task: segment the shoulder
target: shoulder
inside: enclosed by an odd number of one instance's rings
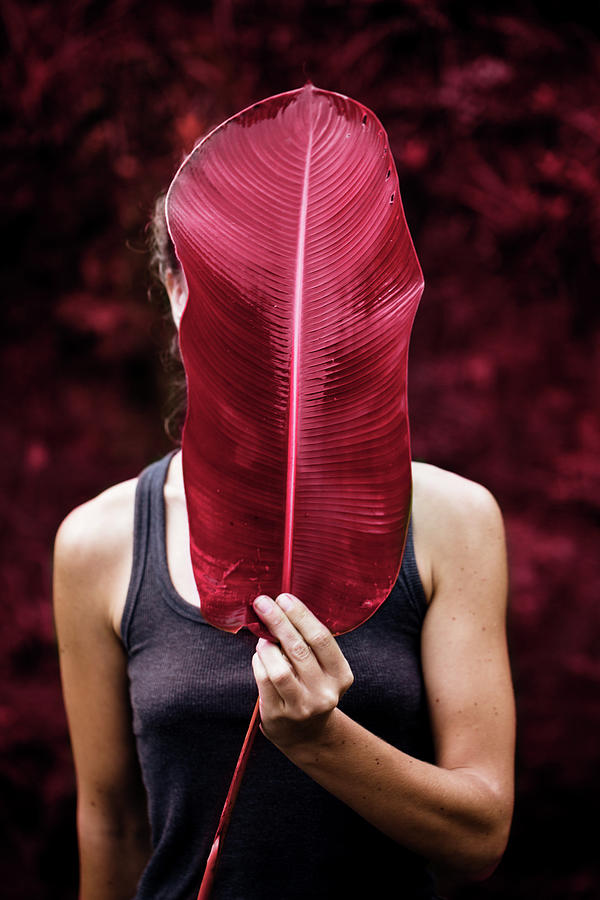
[[[95,497],[72,510],[60,524],[56,538],[56,548],[74,557],[74,561],[81,558],[82,553],[85,557],[85,561],[90,562],[91,558],[100,557],[117,547],[127,531],[133,527],[133,517],[137,477],[112,486]]]
[[[414,501],[420,519],[424,521],[435,521],[442,525],[448,525],[466,527],[473,525],[477,528],[484,524],[498,524],[502,518],[498,504],[491,492],[482,485],[457,474],[426,463],[417,462],[412,465]]]
[[[427,595],[431,598],[440,582],[487,565],[493,560],[498,567],[504,565],[505,553],[503,519],[498,503],[490,491],[483,485],[432,465],[421,463],[413,463],[413,511],[415,535],[415,550]]]
[[[54,587],[55,603],[77,607],[77,614],[85,613],[103,618],[118,629],[119,609],[123,605],[129,581],[132,561],[135,496],[137,482],[137,477],[113,486],[72,510],[61,523],[57,531],[54,548]]]

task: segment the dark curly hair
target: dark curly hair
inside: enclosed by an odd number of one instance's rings
[[[184,369],[179,347],[178,333],[173,322],[166,287],[166,278],[169,271],[176,274],[182,272],[167,226],[165,207],[166,192],[162,192],[155,200],[154,207],[148,227],[148,238],[150,257],[150,267],[154,280],[149,297],[157,299],[164,311],[164,319],[170,331],[167,349],[161,354],[161,359],[168,376],[169,386],[167,400],[167,413],[164,420],[164,426],[167,436],[176,444],[181,445],[181,435],[187,407],[187,389]]]

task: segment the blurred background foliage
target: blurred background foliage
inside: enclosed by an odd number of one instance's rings
[[[600,475],[598,286],[600,279],[600,51],[596,4],[579,2],[452,2],[448,0],[215,0],[211,3],[126,0],[55,0],[51,3],[1,0],[1,173],[3,267],[1,439],[3,626],[0,632],[0,882],[5,898],[71,899],[77,890],[73,775],[58,675],[50,599],[52,540],[59,522],[69,510],[114,482],[131,477],[171,447],[161,425],[169,403],[169,372],[161,362],[169,335],[160,298],[150,304],[146,224],[156,197],[201,134],[241,108],[269,94],[299,87],[305,80],[348,94],[376,111],[388,132],[398,167],[404,207],[427,283],[412,342],[409,395],[414,456],[483,482],[496,494],[505,513],[511,566],[510,639],[519,713],[518,794],[512,838],[503,863],[489,881],[456,891],[456,898],[598,898],[597,844],[585,815],[600,804],[597,733],[600,671],[598,610]]]

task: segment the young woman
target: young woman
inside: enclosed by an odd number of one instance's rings
[[[505,627],[507,578],[502,516],[486,488],[434,466],[414,462],[412,516],[401,572],[390,597],[362,627],[335,640],[297,596],[257,597],[255,610],[274,638],[272,642],[220,632],[202,619],[192,570],[180,451],[174,451],[135,478],[112,487],[70,513],[59,528],[55,550],[55,612],[64,692],[77,774],[81,900],[194,899],[258,688],[261,726],[230,827],[213,892],[215,900],[378,897],[429,898],[438,897],[427,866],[465,879],[485,877],[498,863],[507,842],[513,806],[514,708]],[[169,241],[160,204],[155,225],[159,265],[177,327],[187,298],[186,284]]]

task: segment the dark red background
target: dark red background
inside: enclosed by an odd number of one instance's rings
[[[3,248],[1,473],[3,494],[0,763],[0,891],[9,900],[73,898],[76,879],[73,776],[59,683],[50,604],[51,546],[58,523],[71,508],[116,481],[130,477],[171,446],[162,431],[167,381],[158,359],[164,336],[159,312],[149,304],[144,228],[155,196],[200,134],[238,109],[271,93],[299,87],[308,76],[319,86],[347,93],[374,109],[388,130],[399,170],[404,206],[427,283],[413,339],[409,387],[414,455],[487,484],[505,510],[511,567],[510,638],[519,716],[518,793],[512,838],[504,861],[490,881],[458,891],[458,898],[598,898],[597,842],[583,818],[598,811],[599,556],[598,287],[600,272],[599,108],[600,42],[592,23],[595,4],[578,2],[370,2],[366,0],[223,0],[210,4],[129,1],[29,3],[3,0],[2,143]]]

